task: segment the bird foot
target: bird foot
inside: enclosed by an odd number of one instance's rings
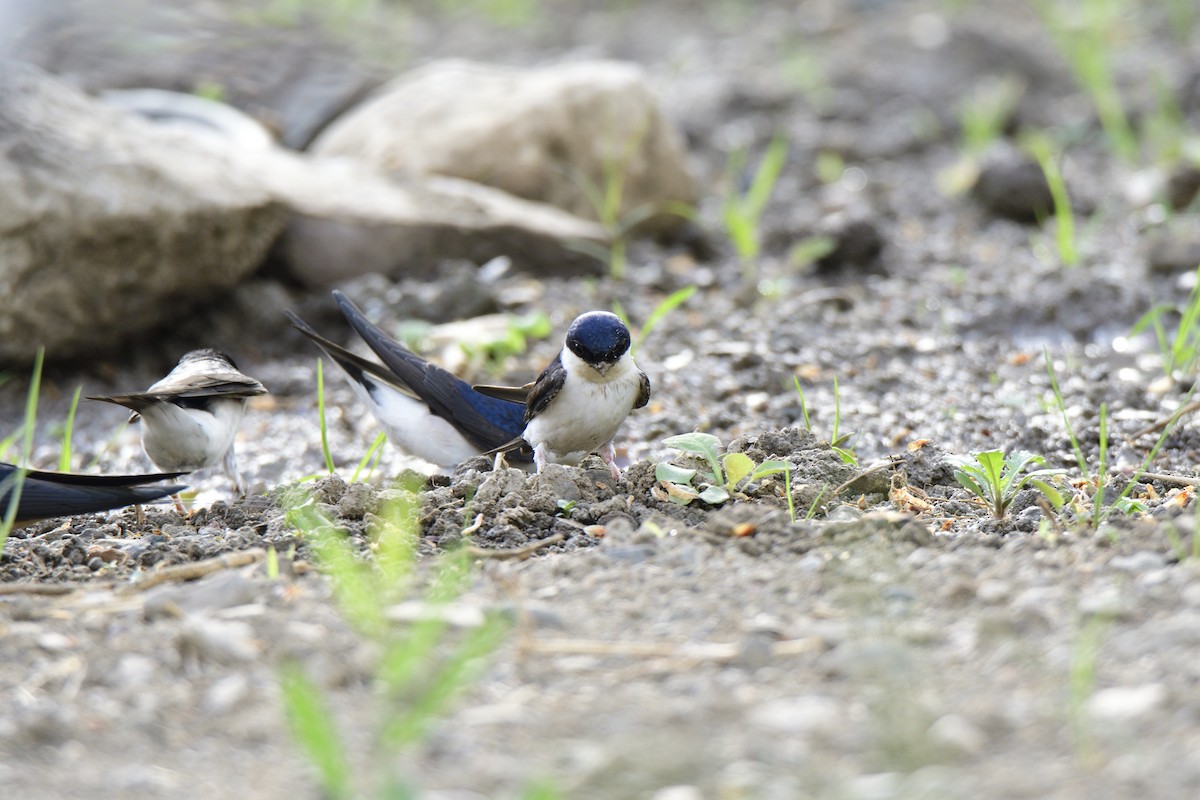
[[[611,440],[605,447],[601,449],[599,454],[603,460],[609,467],[614,480],[619,480],[621,476],[621,470],[615,463],[615,448]]]

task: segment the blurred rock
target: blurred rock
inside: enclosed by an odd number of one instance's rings
[[[302,19],[307,10],[300,5],[221,2],[126,0],[98,3],[87,0],[58,0],[52,3],[24,2],[0,3],[0,55],[30,62],[91,93],[112,89],[151,88],[203,94],[241,110],[269,128],[285,146],[302,150],[326,124],[367,95],[381,80],[374,70],[352,53],[350,40],[336,31],[360,30],[366,37],[386,35],[349,9],[339,24],[321,24],[321,14],[338,12],[312,6],[313,17]]]
[[[1003,146],[994,148],[986,155],[977,180],[972,192],[976,200],[992,214],[1021,222],[1034,222],[1053,214],[1054,202],[1043,172],[1040,166],[1035,160],[1011,147]]]
[[[1147,264],[1151,272],[1169,274],[1194,271],[1200,263],[1200,234],[1191,228],[1180,227],[1172,229],[1165,229],[1149,237],[1146,253]]]
[[[270,187],[295,210],[278,248],[291,275],[310,287],[321,287],[371,272],[391,275],[432,273],[440,259],[467,259],[481,264],[498,255],[508,255],[517,267],[549,274],[580,274],[601,272],[603,263],[573,246],[584,241],[602,246],[608,239],[600,226],[547,205],[527,201],[483,185],[453,178],[426,177],[395,181],[369,171],[365,166],[338,159],[306,160],[280,152],[270,165],[265,160],[260,166]]]
[[[1184,164],[1177,167],[1173,173],[1168,177],[1166,188],[1168,200],[1172,208],[1178,211],[1186,208],[1192,204],[1200,190],[1200,167],[1190,164]]]
[[[444,175],[477,181],[527,199],[542,201],[589,219],[598,217],[588,191],[602,191],[614,165],[623,183],[621,218],[647,208],[660,209],[672,201],[693,204],[697,198],[697,186],[687,170],[681,136],[665,121],[640,68],[630,64],[604,61],[557,65],[539,69],[519,69],[454,60],[434,63],[400,77],[378,90],[375,96],[330,125],[312,144],[314,153],[352,157],[380,171],[400,175]],[[683,221],[676,215],[660,214],[646,224],[672,229]]]
[[[56,357],[92,353],[115,345],[121,338],[143,332],[223,293],[253,271],[286,222],[286,208],[242,165],[243,155],[225,144],[158,127],[93,100],[35,68],[0,61],[0,186],[0,281],[8,301],[0,312],[0,362],[28,362],[41,344]]]
[[[823,219],[821,225],[821,235],[828,237],[834,244],[829,252],[817,259],[817,267],[821,272],[828,273],[844,270],[867,271],[876,265],[884,245],[884,238],[870,212],[863,210],[857,212],[836,212]]]
[[[105,103],[153,121],[159,127],[175,127],[192,133],[211,136],[246,149],[266,149],[274,145],[274,141],[269,131],[255,120],[228,105],[195,95],[156,89],[107,90],[98,97]]]

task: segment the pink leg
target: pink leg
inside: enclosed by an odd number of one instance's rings
[[[614,480],[619,480],[621,474],[620,470],[615,463],[615,447],[610,440],[599,452],[605,463],[610,467]]]
[[[536,472],[540,473],[549,462],[545,447],[544,445],[538,445],[534,450],[534,461],[536,468]]]

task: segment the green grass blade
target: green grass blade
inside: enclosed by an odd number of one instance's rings
[[[785,137],[777,134],[770,141],[742,204],[747,217],[757,222],[765,209],[779,177],[786,163],[789,145]]]
[[[72,438],[74,421],[82,389],[82,385],[77,385],[74,393],[65,424],[62,438],[58,468],[59,472],[70,472],[72,459]]]
[[[1057,377],[1048,348],[1044,348],[1044,359],[1051,386],[1052,393],[1061,416],[1080,471],[1087,480],[1092,481],[1092,475],[1082,451],[1081,446],[1069,418]]]
[[[14,525],[26,474],[25,470],[32,455],[34,434],[36,426],[36,417],[44,359],[44,348],[39,347],[35,359],[26,400],[24,418],[21,431],[22,449],[18,470],[14,475],[11,483],[9,504],[0,523],[0,551],[2,551],[5,543]]]
[[[1056,232],[1056,244],[1060,260],[1067,266],[1073,266],[1078,263],[1079,257],[1076,241],[1075,222],[1068,191],[1049,138],[1045,135],[1031,134],[1026,139],[1026,145],[1040,165],[1049,188],[1054,206],[1054,212]]]
[[[382,457],[382,448],[387,440],[386,432],[381,431],[377,436],[356,467],[351,478],[351,483],[358,482],[360,474],[364,468],[369,467],[366,478],[370,478]]]
[[[317,364],[317,374],[318,408],[321,442],[326,467],[329,474],[335,473],[335,467],[329,444],[323,373],[323,362],[318,357]]]
[[[281,669],[280,683],[287,719],[293,736],[317,772],[324,796],[333,800],[342,800],[350,797],[350,770],[343,743],[336,731],[334,721],[321,692],[302,672],[297,664],[288,664]]]
[[[806,430],[812,431],[806,399],[797,375],[793,375],[793,379],[795,388],[801,404],[802,416]]]
[[[631,354],[636,354],[636,352],[663,318],[682,305],[694,295],[699,287],[692,285],[675,291],[658,304],[648,317],[639,330],[638,336],[631,349]]]

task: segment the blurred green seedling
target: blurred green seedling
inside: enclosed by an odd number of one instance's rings
[[[1075,220],[1070,198],[1060,166],[1061,154],[1057,152],[1049,136],[1039,133],[1031,133],[1022,138],[1023,144],[1028,151],[1037,161],[1044,174],[1054,204],[1055,236],[1056,247],[1061,263],[1067,266],[1075,266],[1079,260],[1079,253],[1075,228]]]
[[[648,316],[643,324],[639,326],[634,325],[623,307],[618,301],[613,301],[612,306],[613,312],[634,332],[630,350],[630,355],[635,355],[650,334],[664,318],[687,302],[696,293],[698,286],[690,285],[672,293],[662,300]]]
[[[790,464],[782,460],[766,460],[758,464],[745,453],[720,453],[724,448],[718,437],[703,432],[694,432],[666,438],[662,443],[688,456],[698,457],[708,469],[683,466],[667,461],[656,464],[655,477],[658,485],[671,502],[686,506],[697,499],[711,505],[724,503],[740,493],[748,484],[769,476],[784,473],[786,483],[790,484]],[[792,501],[788,490],[789,509]]]
[[[996,520],[1002,519],[1018,493],[1028,485],[1040,491],[1056,510],[1062,507],[1064,500],[1060,492],[1045,479],[1064,474],[1066,470],[1049,468],[1029,469],[1031,465],[1043,465],[1047,462],[1043,456],[1015,450],[1006,457],[1001,450],[991,450],[975,454],[975,463],[963,462],[953,474],[958,483],[987,504]]]
[[[323,515],[311,494],[296,486],[284,498],[287,522],[301,535],[315,563],[329,579],[342,613],[355,630],[378,646],[380,655],[373,682],[378,688],[378,717],[369,737],[369,763],[380,767],[382,775],[356,776],[348,757],[347,740],[340,733],[327,696],[296,662],[283,665],[280,675],[283,702],[293,736],[312,765],[325,797],[338,799],[368,796],[361,788],[364,783],[375,782],[380,797],[413,797],[415,790],[392,771],[399,751],[422,740],[430,724],[464,687],[474,681],[509,627],[499,615],[484,615],[461,630],[451,630],[447,608],[468,587],[472,566],[465,549],[449,553],[436,565],[425,589],[420,590],[414,565],[419,533],[420,495],[415,484],[400,485],[378,514],[382,521],[368,530],[368,556],[356,554],[344,532]],[[388,610],[418,591],[420,611],[407,625],[394,621]]]
[[[542,311],[521,315],[508,315],[505,331],[494,338],[471,342],[460,342],[459,346],[470,364],[469,371],[484,371],[492,374],[504,371],[507,361],[511,358],[525,353],[531,339],[545,339],[552,333],[553,326],[549,316]]]
[[[1154,331],[1164,373],[1170,378],[1177,373],[1194,374],[1200,360],[1200,313],[1200,267],[1195,272],[1195,283],[1183,308],[1169,304],[1160,304],[1153,307],[1136,322],[1130,332],[1131,337],[1137,335],[1149,328]],[[1179,321],[1173,334],[1168,336],[1164,319],[1179,314]]]
[[[722,209],[722,217],[727,234],[742,265],[743,275],[747,280],[755,277],[754,261],[761,251],[761,218],[786,163],[789,145],[786,138],[777,134],[770,142],[762,158],[744,190],[740,189],[748,155],[746,150],[740,149],[730,155],[726,176],[729,186]]]

